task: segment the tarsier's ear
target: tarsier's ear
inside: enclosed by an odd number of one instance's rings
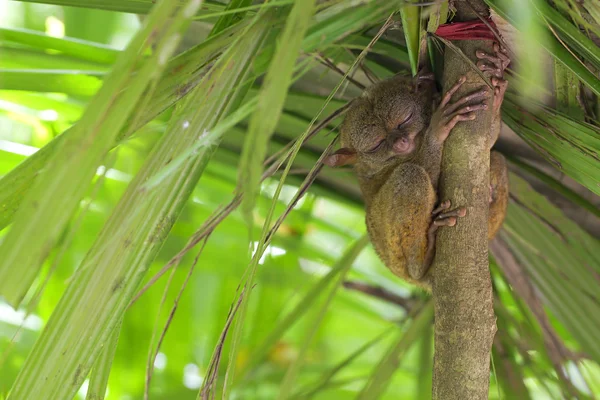
[[[356,162],[356,152],[348,148],[342,148],[328,156],[323,160],[323,163],[331,167],[337,167],[345,165],[352,164]]]

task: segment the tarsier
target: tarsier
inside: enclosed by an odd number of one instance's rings
[[[475,111],[487,109],[490,97],[493,117],[489,141],[491,149],[498,137],[501,124],[500,110],[507,84],[503,77],[503,72],[510,61],[503,49],[494,43],[494,55],[477,50],[478,66],[484,75],[491,78],[493,93],[487,85],[452,102],[451,98],[466,80],[463,76],[443,97],[434,110],[435,84],[432,74],[421,72],[414,78],[397,76],[373,85],[352,103],[341,127],[342,148],[326,158],[325,163],[331,166],[353,164],[365,202],[368,233],[378,255],[390,270],[404,280],[430,290],[432,276],[430,267],[435,254],[435,231],[442,226],[455,226],[457,219],[466,216],[466,207],[452,208],[449,200],[439,201],[437,193],[444,142],[457,122],[476,119]],[[488,239],[493,238],[503,222],[508,200],[508,180],[505,158],[493,150],[490,157],[490,208],[488,226]]]

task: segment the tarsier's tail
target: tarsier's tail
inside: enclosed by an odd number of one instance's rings
[[[488,223],[488,237],[490,240],[494,237],[501,226],[505,217],[509,194],[508,169],[506,159],[498,151],[492,151],[490,157],[490,176],[491,198]]]

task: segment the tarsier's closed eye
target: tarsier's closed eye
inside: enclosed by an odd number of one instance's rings
[[[385,138],[379,138],[374,147],[373,147],[367,151],[369,153],[373,153],[381,149],[385,142]]]
[[[413,115],[413,111],[411,111],[408,115],[403,121],[399,123],[396,129],[400,129],[410,121]]]

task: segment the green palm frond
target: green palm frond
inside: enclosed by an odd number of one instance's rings
[[[210,393],[223,398],[270,399],[426,398],[431,389],[433,336],[431,302],[384,267],[366,240],[363,199],[352,170],[325,168],[319,163],[338,135],[342,117],[327,118],[372,83],[398,73],[407,76],[417,71],[422,34],[434,31],[454,14],[446,1],[433,4],[381,0],[275,1],[121,0],[26,0],[0,3],[0,203],[0,398],[142,398],[148,381],[150,399],[193,399]],[[592,0],[485,0],[515,28],[517,42],[502,112],[505,128],[497,145],[511,163],[511,196],[507,216],[490,260],[498,321],[489,398],[592,398],[600,396],[600,359],[595,333],[600,323],[600,219],[600,40],[600,8]],[[429,50],[436,67],[441,55],[437,41]],[[305,141],[312,129],[322,123],[325,127]],[[197,265],[193,257],[206,239]],[[152,332],[163,332],[158,347]],[[201,6],[187,13],[180,5]],[[43,206],[38,219],[31,205]],[[180,35],[170,42],[164,32]]]

